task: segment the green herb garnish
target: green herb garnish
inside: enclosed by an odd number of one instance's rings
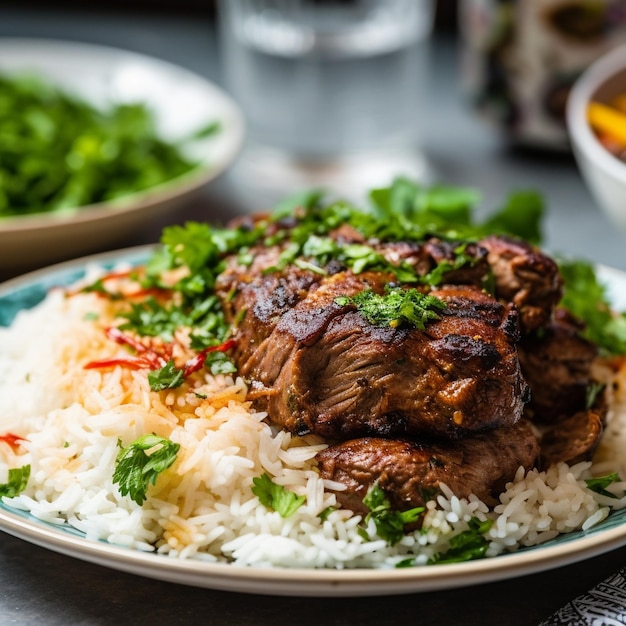
[[[0,485],[0,497],[14,497],[20,494],[26,487],[30,476],[31,466],[27,464],[19,468],[13,468],[8,470],[8,482]]]
[[[326,521],[331,513],[333,513],[336,509],[337,511],[336,507],[330,506],[328,507],[327,507],[318,514],[318,518],[319,517],[321,521]]]
[[[381,327],[388,326],[394,328],[406,326],[424,330],[428,322],[439,319],[439,312],[446,308],[446,304],[435,296],[424,294],[414,288],[406,289],[386,286],[384,295],[377,294],[370,289],[361,292],[353,296],[338,296],[334,302],[340,306],[354,305],[370,324]]]
[[[587,487],[592,491],[610,498],[617,498],[617,496],[606,489],[611,484],[622,481],[620,477],[617,473],[612,473],[610,474],[585,480]]]
[[[171,388],[176,388],[181,386],[184,380],[184,371],[176,366],[173,360],[169,360],[166,365],[159,369],[150,371],[148,374],[149,385],[152,391],[160,391]]]
[[[493,520],[486,520],[482,521],[477,518],[473,517],[468,521],[468,529],[450,538],[449,543],[449,549],[444,553],[436,554],[429,560],[429,564],[433,564],[456,563],[479,559],[484,557],[489,545],[489,540],[484,536],[489,530],[493,524]]]
[[[370,488],[362,503],[370,510],[364,520],[367,524],[371,519],[374,523],[378,535],[390,545],[395,545],[401,540],[405,533],[404,530],[405,525],[416,521],[424,510],[424,507],[417,507],[404,511],[400,511],[392,510],[390,502],[382,488],[375,484]]]
[[[140,505],[146,500],[149,484],[155,484],[158,476],[172,465],[176,459],[180,444],[154,434],[148,434],[137,439],[128,446],[124,448],[119,441],[120,450],[117,456],[113,478],[113,482],[119,485],[120,492],[123,496],[130,495],[131,499]]]
[[[289,517],[302,506],[306,498],[305,496],[300,496],[282,486],[275,483],[266,472],[259,477],[253,478],[253,482],[252,493],[257,496],[262,504],[268,508],[277,512],[284,518]]]
[[[44,212],[66,212],[98,202],[113,201],[158,185],[192,171],[198,165],[184,154],[184,145],[217,132],[220,126],[213,122],[179,143],[163,139],[157,131],[153,113],[145,103],[128,103],[112,104],[103,109],[97,108],[76,94],[63,91],[36,74],[0,75],[0,133],[2,144],[0,155],[0,216],[5,216]]]
[[[213,375],[233,373],[238,370],[232,360],[223,352],[219,351],[214,351],[207,354],[205,361],[205,367],[207,367]]]
[[[560,260],[559,265],[564,281],[564,294],[561,304],[578,318],[584,321],[585,325],[582,335],[600,347],[606,353],[615,355],[626,354],[626,314],[612,311],[606,293],[606,287],[599,282],[593,265],[583,260]]]

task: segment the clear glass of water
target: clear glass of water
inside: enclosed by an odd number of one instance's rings
[[[247,115],[248,143],[231,173],[232,182],[250,209],[265,209],[291,193],[318,186],[355,200],[370,188],[388,184],[394,176],[403,175],[425,181],[431,174],[419,144],[421,90],[425,88],[427,53],[426,41],[433,27],[434,0],[221,0],[219,4],[221,54],[225,85]]]

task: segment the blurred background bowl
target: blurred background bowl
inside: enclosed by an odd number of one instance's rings
[[[626,162],[613,154],[603,144],[589,122],[589,106],[592,101],[610,105],[616,97],[626,94],[626,45],[621,45],[598,59],[583,72],[574,85],[569,95],[567,107],[567,126],[573,152],[580,171],[599,208],[622,230],[626,233]]]
[[[176,141],[215,120],[221,127],[216,134],[193,143],[190,157],[200,164],[188,173],[154,187],[108,202],[93,204],[68,213],[41,213],[0,218],[0,269],[27,268],[107,248],[166,212],[174,210],[227,168],[239,153],[245,131],[243,117],[237,105],[223,92],[204,78],[176,65],[137,53],[111,47],[56,40],[6,38],[0,41],[0,74],[32,73],[97,107],[123,103],[143,103],[153,112],[158,135],[166,141]]]

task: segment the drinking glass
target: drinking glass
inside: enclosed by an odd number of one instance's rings
[[[349,199],[356,199],[370,188],[388,184],[393,177],[404,175],[420,181],[430,177],[429,165],[420,148],[421,97],[427,69],[427,40],[433,26],[434,0],[221,0],[218,6],[222,63],[225,85],[242,108],[247,120],[247,144],[230,174],[234,188],[252,209],[264,209],[291,193],[311,188],[323,188]]]

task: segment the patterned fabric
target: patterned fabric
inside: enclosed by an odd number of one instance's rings
[[[624,568],[602,582],[588,592],[570,602],[545,621],[539,626],[603,626],[626,625],[626,568]]]

